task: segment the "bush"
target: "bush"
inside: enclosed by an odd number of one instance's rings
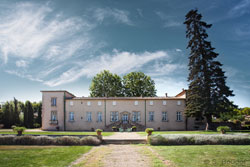
[[[132,126],[132,129],[136,129],[136,126]]]
[[[8,135],[4,136],[0,136],[0,145],[13,145],[15,136],[11,135]]]
[[[16,132],[21,131],[23,132],[27,129],[25,127],[14,127],[13,131]]]
[[[16,127],[15,125],[12,125],[11,128],[12,129],[14,130]]]
[[[0,136],[0,145],[98,145],[102,142],[97,137],[91,136],[85,137],[80,139],[79,137],[66,136],[53,138],[52,137],[44,136],[20,136],[8,135],[6,136]]]
[[[96,132],[103,132],[103,130],[101,129],[96,129]]]
[[[80,145],[80,138],[78,137],[66,136],[62,136],[64,137],[59,137],[55,138],[55,141],[56,145]]]
[[[219,126],[218,128],[217,126],[217,131],[220,132],[225,133],[231,130],[230,129],[228,126]]]
[[[80,139],[80,145],[100,145],[101,143],[101,139],[100,141],[97,137],[91,136],[86,136],[88,137],[84,137]]]
[[[34,123],[33,127],[36,128],[40,128],[42,126],[38,123]]]
[[[238,135],[240,134],[234,135],[217,135],[219,134],[213,135],[183,135],[177,134],[179,135],[172,134],[170,135],[153,135],[149,137],[149,143],[152,145],[250,145],[250,135]]]
[[[151,133],[155,130],[152,128],[148,128],[144,131],[147,133]]]

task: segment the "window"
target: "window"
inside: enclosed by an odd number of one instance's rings
[[[86,120],[87,122],[91,122],[92,120],[92,113],[91,112],[87,112],[86,115]]]
[[[51,111],[51,121],[57,121],[57,111]]]
[[[98,101],[98,106],[101,106],[102,104],[102,102],[100,101]]]
[[[181,105],[181,101],[177,101],[177,105]]]
[[[88,100],[87,105],[90,106],[91,104],[90,100],[89,102]]]
[[[154,121],[154,112],[149,112],[149,119],[150,123],[152,121]]]
[[[132,121],[135,122],[139,122],[140,120],[140,112],[136,111],[135,110],[132,114]]]
[[[69,121],[74,121],[74,112],[69,112]]]
[[[115,122],[118,121],[118,112],[111,112],[111,122]]]
[[[153,101],[150,101],[149,104],[152,105],[153,105]]]
[[[112,103],[114,107],[116,105],[116,101],[114,101]]]
[[[182,121],[182,116],[181,112],[177,112],[177,121]]]
[[[138,105],[138,101],[134,101],[134,105]]]
[[[167,101],[165,100],[163,100],[162,103],[163,105],[167,105]]]
[[[70,106],[73,106],[73,101],[70,101]]]
[[[51,98],[51,106],[56,106],[56,98],[52,97],[54,98]]]
[[[168,121],[167,116],[167,112],[162,112],[162,121]]]
[[[97,115],[97,122],[102,122],[102,112],[98,112]]]

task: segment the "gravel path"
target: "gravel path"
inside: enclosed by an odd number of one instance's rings
[[[80,158],[71,164],[70,167],[73,166],[95,167],[148,167],[152,166],[152,157],[144,154],[143,153],[145,147],[133,145],[101,145],[103,146],[96,147],[89,152],[89,153],[85,154]]]
[[[146,136],[141,136],[135,132],[115,132],[114,135],[108,136],[104,136],[103,139],[146,139]]]

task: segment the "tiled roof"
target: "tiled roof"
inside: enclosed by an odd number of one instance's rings
[[[75,97],[72,99],[77,100],[185,100],[185,98],[177,97]]]
[[[43,90],[40,92],[65,92],[69,94],[74,97],[77,97],[75,95],[65,90]]]

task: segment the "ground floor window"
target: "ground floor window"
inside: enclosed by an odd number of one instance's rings
[[[102,112],[98,112],[97,115],[97,122],[102,122]]]
[[[51,111],[51,121],[57,121],[57,111]]]
[[[150,122],[154,121],[154,112],[149,112],[149,120]]]
[[[118,121],[118,112],[111,112],[111,122],[115,122]]]
[[[177,112],[177,121],[182,121],[182,116],[181,112]]]
[[[132,120],[133,122],[137,122],[140,121],[140,112],[138,111],[134,111],[132,114]]]
[[[168,121],[167,114],[167,112],[162,112],[162,121]]]
[[[74,121],[74,112],[69,112],[69,121]]]
[[[86,115],[86,120],[87,122],[91,122],[92,120],[92,113],[91,112],[87,112]]]

